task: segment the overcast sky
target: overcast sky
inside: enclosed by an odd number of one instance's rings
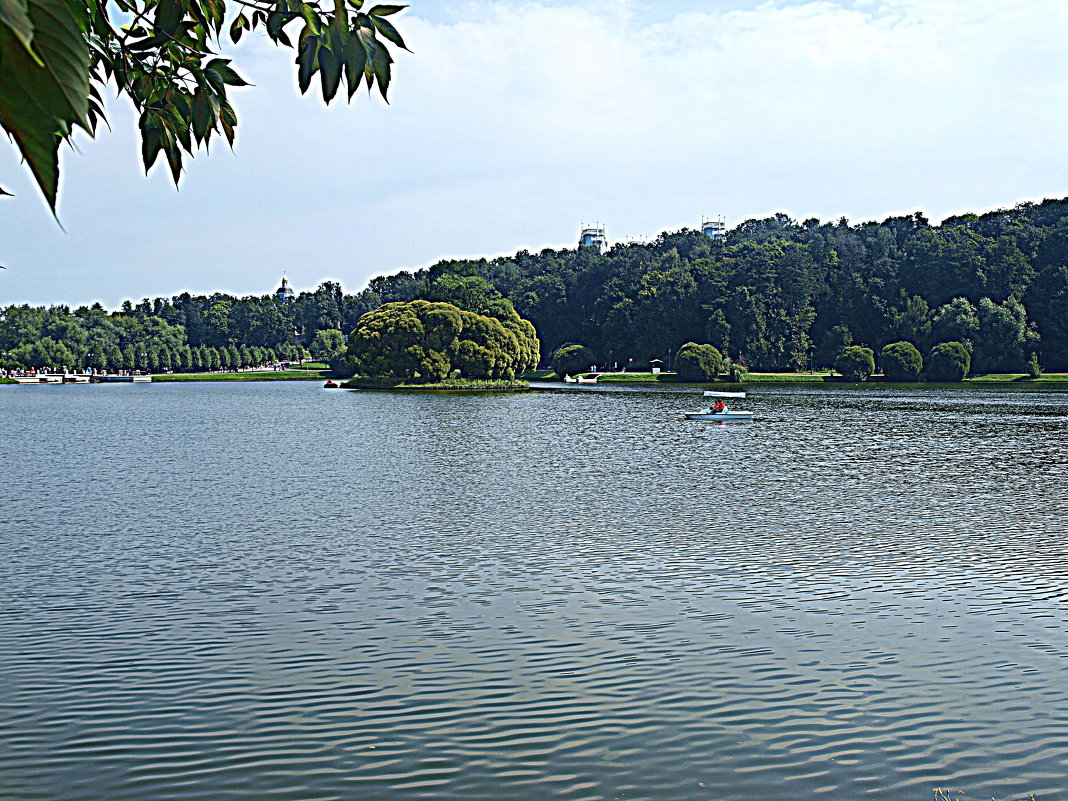
[[[582,223],[602,222],[611,242],[699,225],[702,217],[723,215],[729,225],[781,211],[802,218],[867,220],[921,210],[936,221],[960,211],[981,211],[1068,194],[1068,88],[1064,44],[1068,36],[1068,4],[1061,0],[822,0],[814,2],[563,0],[412,0],[411,9],[393,18],[414,52],[397,54],[389,105],[364,93],[326,108],[316,95],[299,96],[291,53],[248,36],[233,52],[235,67],[256,86],[231,92],[240,120],[234,153],[220,143],[190,161],[177,192],[162,161],[147,178],[141,167],[134,118],[125,99],[110,103],[111,129],[63,154],[59,228],[8,143],[0,140],[0,185],[17,195],[0,201],[0,304],[102,303],[111,310],[127,299],[225,290],[239,295],[271,292],[284,272],[299,291],[333,278],[355,292],[373,275],[429,265],[442,258],[491,256],[575,245]]]

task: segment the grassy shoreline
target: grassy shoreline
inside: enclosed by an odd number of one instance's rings
[[[853,383],[844,381],[828,372],[811,373],[749,373],[744,382],[731,382],[726,380],[693,382],[682,381],[673,373],[601,373],[598,378],[598,383],[643,384],[661,383],[666,384],[708,385],[717,384],[773,384],[828,383],[842,384]],[[1022,373],[1008,374],[983,374],[967,376],[964,380],[964,384],[996,384],[1017,383],[1022,385],[1043,384],[1068,384],[1068,373],[1054,373],[1032,378]],[[550,381],[560,381],[559,377],[551,371],[538,371],[538,373],[522,376],[531,380]],[[921,386],[928,382],[889,382],[880,374],[862,383],[892,383]]]
[[[414,383],[406,379],[388,379],[355,377],[339,385],[344,389],[395,391],[450,391],[454,392],[487,391],[522,391],[531,389],[527,381],[475,380],[454,378],[432,384]]]

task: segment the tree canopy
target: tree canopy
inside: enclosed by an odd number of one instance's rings
[[[367,286],[368,303],[431,297],[427,284],[480,290],[469,295],[505,299],[538,329],[545,364],[562,345],[582,342],[605,368],[658,358],[666,363],[685,342],[710,343],[734,364],[767,371],[829,367],[847,345],[861,345],[878,352],[889,343],[908,341],[924,356],[942,341],[966,341],[973,344],[972,372],[1023,371],[1032,352],[1047,370],[1068,370],[1068,198],[1021,205],[980,215],[961,215],[934,225],[920,213],[853,225],[846,220],[797,222],[784,214],[745,221],[716,241],[692,229],[665,233],[646,244],[617,244],[602,254],[591,248],[548,249],[492,259],[447,260],[426,269],[378,277]]]
[[[345,295],[339,283],[324,282],[315,292],[305,292],[288,302],[269,295],[240,298],[220,293],[209,295],[184,294],[169,298],[144,299],[138,303],[124,302],[120,310],[109,313],[97,304],[72,310],[64,305],[45,308],[16,305],[0,309],[0,367],[68,366],[72,368],[167,370],[190,370],[248,366],[274,360],[294,360],[306,355],[305,344],[311,345],[322,359],[333,360],[344,350],[343,328],[351,329],[367,309],[356,296]],[[56,351],[47,340],[63,345],[65,351]]]
[[[349,336],[348,357],[353,369],[360,374],[373,377],[401,378],[429,383],[440,382],[457,370],[463,378],[484,379],[511,379],[536,367],[539,344],[532,325],[512,312],[516,319],[506,321],[462,309],[450,303],[416,300],[389,303],[362,316],[357,326]]]
[[[364,0],[236,0],[236,15],[223,0],[0,0],[0,125],[15,142],[51,208],[55,210],[59,176],[58,150],[77,126],[93,136],[104,117],[102,90],[109,84],[131,101],[139,113],[142,161],[147,172],[162,154],[176,184],[183,168],[183,155],[208,145],[213,135],[222,134],[232,147],[239,118],[227,95],[230,88],[248,85],[227,59],[219,56],[224,28],[235,45],[247,30],[261,29],[273,43],[296,50],[297,82],[303,94],[318,73],[323,100],[329,103],[344,82],[349,100],[360,86],[375,87],[385,99],[391,78],[390,44],[407,49],[400,33],[388,18],[407,6],[379,4],[364,10]]]
[[[688,342],[680,347],[675,358],[675,368],[679,378],[688,381],[713,381],[722,372],[724,365],[722,354],[713,345]]]
[[[668,364],[686,342],[712,344],[724,357],[734,375],[744,368],[769,371],[831,366],[847,346],[860,345],[880,354],[886,345],[905,342],[915,347],[926,365],[939,342],[961,342],[968,350],[971,372],[1068,371],[1068,198],[950,219],[935,227],[919,214],[851,226],[848,221],[796,223],[784,214],[740,224],[722,242],[688,230],[664,234],[646,245],[616,245],[602,255],[590,248],[552,249],[492,259],[445,260],[428,268],[377,276],[355,295],[330,282],[285,304],[272,297],[186,294],[127,303],[108,320],[156,318],[183,327],[190,346],[312,344],[319,330],[353,331],[362,315],[386,304],[416,300],[443,302],[498,320],[508,331],[527,330],[524,347],[540,341],[541,352],[530,350],[523,361],[547,364],[561,347],[578,343],[589,349],[569,373],[659,359]],[[67,329],[54,334],[19,321],[43,315],[90,327],[89,310],[0,308],[0,354],[47,336],[65,343],[77,358],[83,346]]]

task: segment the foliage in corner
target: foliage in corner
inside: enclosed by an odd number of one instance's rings
[[[329,4],[299,0],[236,0],[243,9],[229,21],[224,0],[0,0],[0,125],[16,143],[54,213],[59,181],[58,150],[77,125],[93,136],[104,115],[101,89],[110,82],[130,99],[140,114],[141,154],[146,172],[163,156],[177,185],[183,168],[183,155],[209,144],[213,135],[221,133],[232,147],[238,119],[227,93],[229,88],[248,85],[226,58],[218,57],[224,26],[235,44],[246,30],[261,29],[272,42],[296,50],[297,80],[303,94],[318,74],[324,102],[331,102],[344,82],[349,100],[360,86],[376,87],[386,102],[393,60],[387,45],[408,49],[400,33],[388,18],[407,6],[378,4],[364,11],[364,0],[332,0]]]

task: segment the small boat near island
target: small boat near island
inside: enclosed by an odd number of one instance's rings
[[[748,421],[753,419],[753,411],[731,410],[723,399],[743,399],[747,396],[745,392],[727,392],[705,391],[704,396],[718,399],[712,406],[698,412],[684,412],[685,419],[722,422],[731,421]]]

